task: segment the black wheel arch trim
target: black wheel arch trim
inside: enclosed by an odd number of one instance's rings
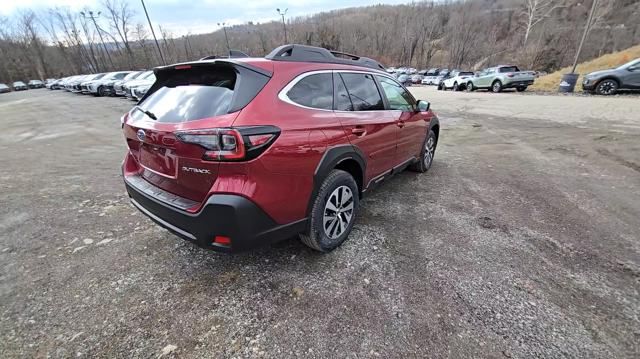
[[[324,180],[333,169],[342,162],[351,159],[358,163],[361,171],[361,175],[364,182],[364,177],[366,172],[366,157],[362,151],[356,146],[346,144],[327,148],[319,162],[314,172],[313,181],[313,189],[307,205],[307,215],[309,215],[313,206],[314,201]],[[359,191],[363,190],[364,183],[359,182]]]
[[[609,75],[597,80],[597,81],[595,84],[594,89],[601,83],[606,80],[612,80],[616,82],[619,89],[622,85],[622,81],[618,78],[612,75]]]
[[[430,121],[429,127],[428,129],[429,131],[433,129],[433,127],[438,126],[438,128],[440,127],[439,118],[436,116],[434,116]],[[438,136],[439,138],[439,133]]]

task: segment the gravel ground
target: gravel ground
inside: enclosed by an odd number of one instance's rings
[[[131,206],[125,194],[119,168],[125,150],[118,119],[132,104],[119,98],[96,98],[57,91],[37,90],[0,95],[0,204],[0,357],[169,357],[370,358],[428,357],[553,358],[638,358],[640,347],[640,100],[629,96],[611,98],[439,92],[431,88],[411,88],[417,97],[429,100],[442,119],[441,139],[434,164],[429,174],[401,173],[362,201],[362,212],[348,242],[331,254],[319,255],[293,239],[248,253],[231,256],[198,249],[158,227]]]

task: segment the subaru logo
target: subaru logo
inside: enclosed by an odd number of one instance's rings
[[[146,136],[145,131],[141,129],[140,128],[137,132],[137,138],[141,141],[143,142]]]

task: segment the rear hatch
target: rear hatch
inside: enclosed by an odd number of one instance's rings
[[[140,168],[140,174],[145,180],[158,187],[173,194],[199,202],[203,201],[217,178],[219,163],[210,156],[211,148],[207,142],[219,138],[218,132],[231,126],[242,108],[248,104],[269,80],[270,74],[254,70],[235,63],[216,60],[216,61],[179,65],[156,69],[156,81],[138,105],[126,115],[123,130],[129,147]]]

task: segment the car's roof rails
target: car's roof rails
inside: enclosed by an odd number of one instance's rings
[[[275,49],[264,58],[276,61],[311,62],[341,64],[365,67],[384,71],[385,67],[375,60],[365,57],[361,57],[356,55],[335,51],[331,51],[325,48],[295,44],[283,45]]]
[[[230,58],[246,58],[251,57],[245,53],[238,50],[229,50],[229,55],[225,56],[212,55],[204,57],[199,60],[205,60],[219,59]]]

